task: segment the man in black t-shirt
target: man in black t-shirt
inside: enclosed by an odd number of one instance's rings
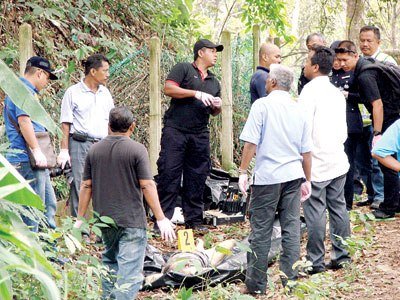
[[[223,51],[223,46],[214,44],[205,38],[196,42],[194,46],[194,63],[179,63],[173,67],[167,78],[164,87],[164,93],[172,98],[170,105],[164,116],[164,126],[162,134],[160,155],[157,163],[158,167],[158,176],[157,185],[161,206],[165,215],[170,219],[173,215],[177,197],[182,183],[182,207],[186,228],[207,231],[202,225],[203,203],[203,191],[206,179],[210,170],[210,152],[208,123],[210,114],[214,116],[221,112],[220,84],[213,74],[208,69],[216,64],[217,52]]]
[[[115,290],[114,283],[103,279],[103,298],[108,299],[114,297],[118,299],[135,299],[143,280],[142,272],[147,241],[146,228],[146,218],[142,199],[144,195],[147,202],[154,214],[163,239],[172,241],[175,237],[172,223],[164,216],[158,200],[156,187],[151,172],[147,150],[143,145],[130,139],[135,126],[133,114],[127,109],[122,106],[111,110],[109,116],[109,135],[91,147],[86,158],[82,184],[80,189],[78,215],[81,219],[85,215],[91,198],[93,198],[93,208],[101,217],[106,216],[113,219],[117,226],[102,227],[102,237],[105,247],[102,257],[103,264],[108,266],[111,272],[117,272],[112,277],[117,279],[117,286],[128,286],[123,290]],[[79,228],[82,222],[80,218],[73,226]]]
[[[342,41],[335,50],[337,57],[341,64],[342,70],[348,71],[353,70],[355,78],[355,88],[359,90],[360,98],[364,100],[366,106],[371,112],[374,132],[373,136],[372,147],[380,139],[383,132],[399,118],[398,99],[394,99],[390,81],[378,69],[363,69],[364,66],[372,63],[358,55],[355,44],[350,41]],[[399,211],[399,178],[397,173],[380,164],[380,167],[384,176],[384,201],[380,204],[379,208],[373,212],[376,218],[386,218],[394,216],[396,211]]]

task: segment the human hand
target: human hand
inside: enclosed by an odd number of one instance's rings
[[[205,106],[209,106],[213,103],[214,97],[211,95],[207,93],[199,91],[196,91],[195,96],[195,98],[201,101],[202,101]]]
[[[60,168],[64,169],[67,162],[71,165],[69,152],[68,149],[60,149],[60,152],[57,158],[57,163],[62,167]]]
[[[344,90],[341,91],[347,101],[349,93],[349,92]]]
[[[39,148],[32,149],[32,153],[34,157],[36,164],[39,167],[46,167],[47,165],[47,160],[45,156],[42,152],[40,148],[38,147]]]
[[[245,197],[247,197],[247,190],[248,182],[248,178],[247,174],[242,174],[240,175],[239,176],[239,181],[238,185],[240,190]]]
[[[220,108],[222,105],[222,99],[219,97],[214,97],[213,101],[212,102],[213,107],[218,108]]]
[[[160,229],[161,236],[164,240],[172,242],[176,237],[174,230],[175,226],[168,218],[164,217],[165,218],[161,220],[157,220],[157,224],[159,229]]]
[[[380,134],[375,136],[374,135],[372,142],[372,148],[374,148],[377,142],[381,139],[382,135]]]
[[[301,195],[300,202],[302,203],[308,199],[311,195],[312,188],[311,187],[311,183],[310,181],[306,181],[301,184]]]

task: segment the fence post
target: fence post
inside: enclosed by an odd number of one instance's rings
[[[233,134],[232,111],[232,81],[231,50],[231,34],[227,31],[223,31],[221,40],[224,47],[224,51],[222,51],[222,61],[221,65],[222,71],[221,84],[222,108],[222,123],[221,142],[222,162],[222,166],[225,170],[229,170],[232,166],[233,162]]]
[[[160,149],[161,131],[161,99],[160,72],[161,56],[160,39],[157,37],[152,37],[150,40],[150,88],[149,92],[150,106],[150,122],[149,127],[150,133],[149,152],[151,168],[153,175],[157,174],[157,167],[156,163],[158,158]]]
[[[32,29],[31,25],[25,23],[20,26],[19,31],[19,42],[20,64],[20,71],[21,77],[24,73],[25,69],[27,60],[31,57],[33,56],[32,37]]]
[[[253,71],[256,71],[256,69],[259,64],[259,57],[260,39],[260,26],[258,25],[253,25]]]

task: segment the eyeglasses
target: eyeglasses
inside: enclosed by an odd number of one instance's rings
[[[356,52],[352,50],[344,48],[335,48],[335,53],[351,53],[356,54]]]

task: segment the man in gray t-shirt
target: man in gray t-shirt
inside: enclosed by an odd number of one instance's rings
[[[115,297],[119,299],[134,299],[143,280],[142,271],[147,240],[146,235],[146,218],[142,199],[144,195],[147,202],[154,214],[163,239],[172,241],[175,237],[172,223],[164,216],[159,203],[156,187],[151,174],[147,150],[143,145],[130,139],[135,126],[133,114],[127,109],[123,107],[111,109],[109,117],[109,135],[101,141],[91,147],[86,158],[82,184],[80,189],[78,215],[82,219],[86,212],[91,198],[93,198],[93,209],[101,216],[108,216],[115,221],[117,226],[102,228],[102,236],[105,247],[102,258],[103,263],[116,273],[112,278],[117,278],[117,286],[130,286],[122,291],[114,289],[114,283],[107,279],[103,280],[103,298]],[[80,227],[82,221],[78,220],[74,227]]]

